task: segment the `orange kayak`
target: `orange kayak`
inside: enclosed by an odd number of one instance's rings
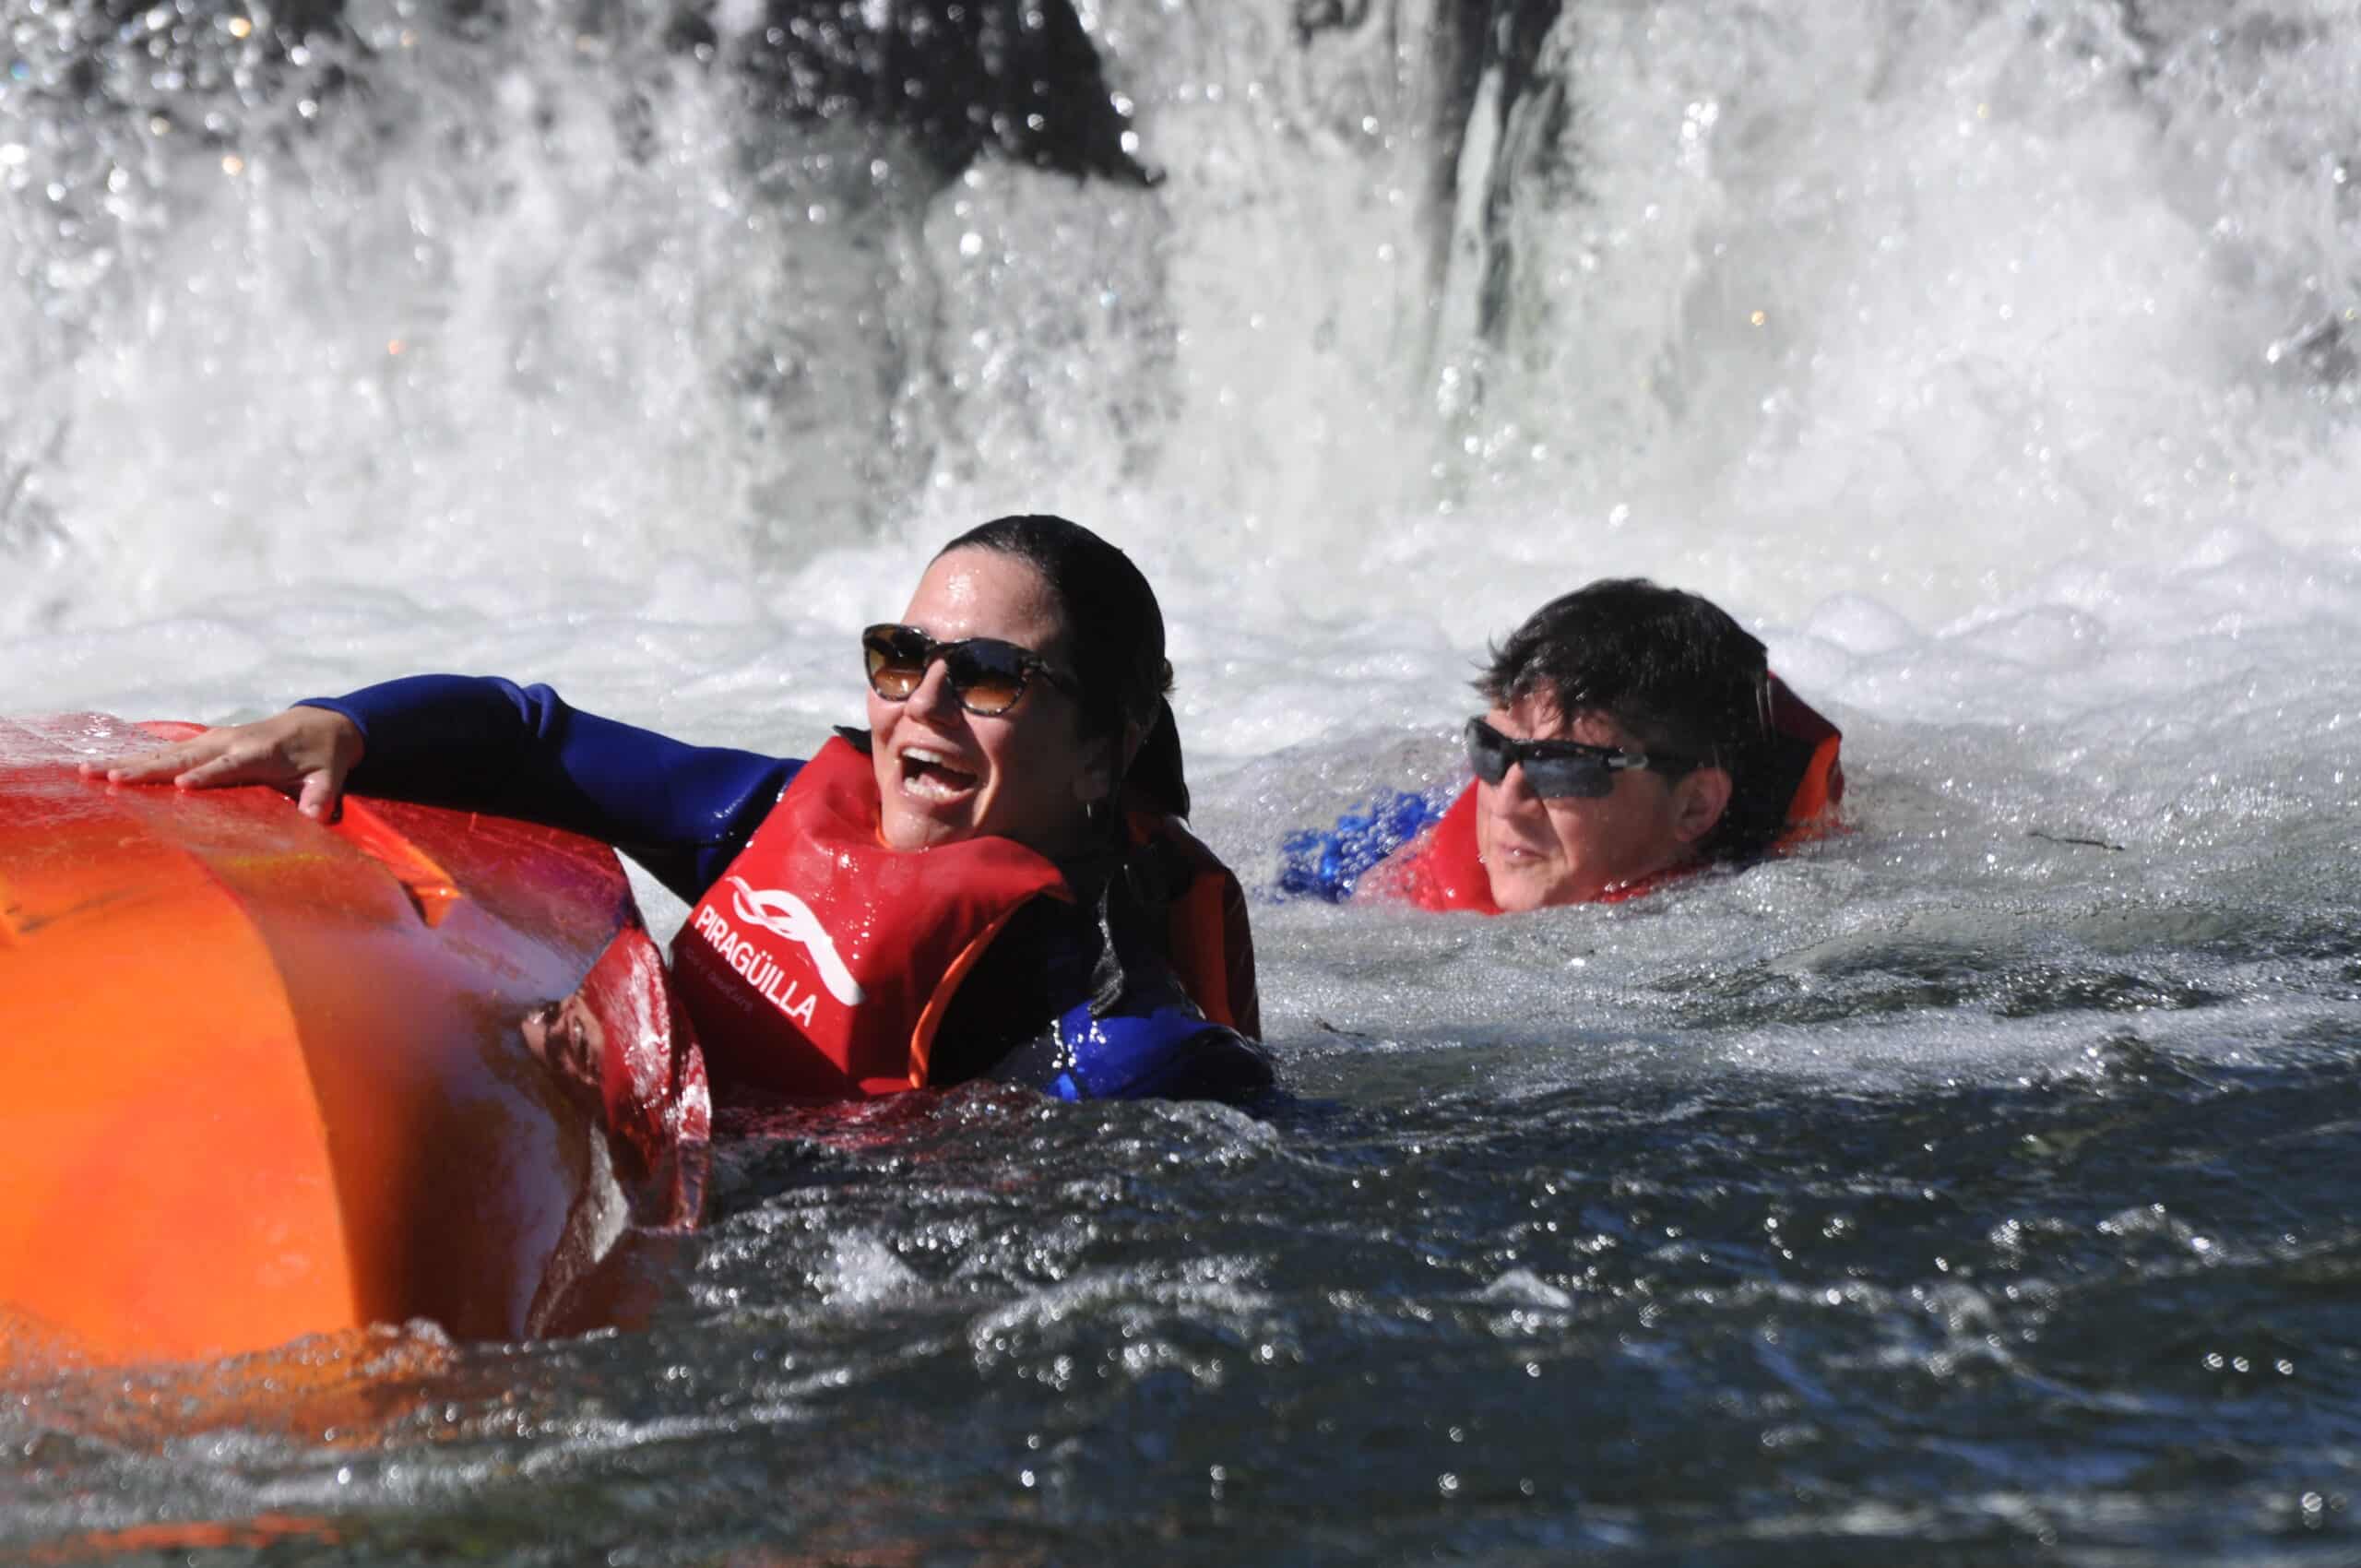
[[[0,725],[0,1366],[37,1352],[107,1363],[216,1357],[372,1323],[429,1318],[457,1336],[516,1338],[544,1329],[630,1226],[693,1223],[708,1114],[702,1068],[612,852],[557,829],[403,803],[351,800],[336,826],[314,823],[276,791],[111,786],[75,769],[196,730],[78,716]],[[571,996],[574,1028],[519,1028],[525,1015]]]

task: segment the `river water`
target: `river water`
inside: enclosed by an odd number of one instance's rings
[[[1544,1562],[2351,1563],[2361,1473],[2361,19],[2344,4],[1596,3],[1556,20],[1535,58],[1558,97],[1481,78],[1461,138],[1420,6],[1097,2],[1082,11],[1162,184],[1145,191],[984,160],[941,185],[893,138],[852,124],[764,126],[729,77],[660,48],[642,18],[529,8],[488,32],[401,4],[355,5],[352,44],[269,58],[245,11],[196,0],[110,22],[55,0],[13,0],[0,100],[0,709],[228,719],[421,667],[551,680],[576,704],[698,739],[795,753],[860,711],[852,632],[896,611],[934,541],[999,511],[1055,509],[1098,526],[1144,563],[1170,620],[1203,836],[1267,886],[1282,837],[1382,789],[1442,781],[1483,646],[1548,595],[1605,573],[1641,573],[1711,594],[1764,636],[1788,681],[1846,728],[1847,832],[1785,861],[1626,904],[1490,922],[1366,907],[1258,906],[1266,1024],[1287,1091],[1267,1106],[1062,1106],[984,1088],[728,1130],[710,1229],[660,1261],[666,1301],[646,1333],[458,1347],[420,1324],[208,1368],[31,1376],[0,1405],[0,1552],[35,1561],[650,1563]]]

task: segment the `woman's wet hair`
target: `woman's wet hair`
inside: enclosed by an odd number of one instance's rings
[[[1754,798],[1766,736],[1767,669],[1765,646],[1703,597],[1635,578],[1597,580],[1543,605],[1495,649],[1475,686],[1496,707],[1537,696],[1565,718],[1589,711],[1606,714],[1646,750],[1727,769],[1735,782],[1731,807],[1702,849],[1712,858],[1732,858],[1757,852],[1784,826],[1784,801],[1764,804]]]
[[[1139,725],[1144,738],[1121,784],[1133,802],[1184,816],[1190,805],[1178,732],[1168,700],[1173,675],[1165,653],[1165,625],[1152,588],[1125,553],[1079,524],[1049,514],[996,517],[954,539],[939,553],[963,549],[989,550],[1022,560],[1038,570],[1051,591],[1073,653],[1084,734],[1121,742],[1128,724]]]

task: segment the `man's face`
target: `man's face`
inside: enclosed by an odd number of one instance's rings
[[[1477,839],[1495,902],[1504,912],[1594,900],[1691,859],[1696,845],[1717,824],[1728,801],[1730,776],[1717,767],[1699,767],[1676,779],[1652,768],[1615,772],[1613,791],[1601,798],[1545,799],[1533,793],[1522,766],[1513,766],[1498,785],[1477,783]],[[1502,734],[1518,740],[1554,739],[1643,753],[1647,748],[1604,713],[1585,711],[1565,719],[1548,697],[1536,695],[1488,712],[1486,720]]]

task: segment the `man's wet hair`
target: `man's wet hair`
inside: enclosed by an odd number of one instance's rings
[[[1610,718],[1649,753],[1730,771],[1734,785],[1731,805],[1700,849],[1711,859],[1742,858],[1764,849],[1784,826],[1785,802],[1757,801],[1766,742],[1767,666],[1765,646],[1708,599],[1638,578],[1597,580],[1545,604],[1492,650],[1490,662],[1474,684],[1489,704],[1504,708],[1528,697],[1539,697],[1565,717],[1596,711]]]

